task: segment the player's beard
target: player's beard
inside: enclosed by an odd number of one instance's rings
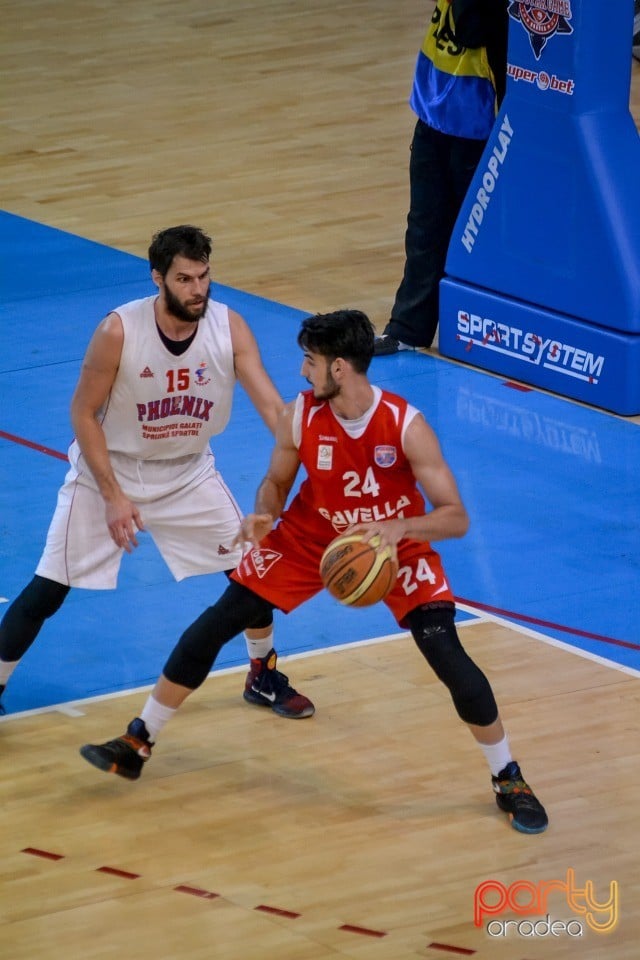
[[[336,382],[329,371],[327,370],[326,380],[322,388],[314,388],[313,393],[314,399],[324,401],[328,401],[337,397],[340,393],[340,387]]]
[[[204,297],[202,302],[193,303],[188,301],[184,305],[173,292],[165,280],[164,287],[164,293],[165,307],[169,313],[179,320],[189,323],[198,322],[204,315],[208,306],[209,296],[209,289]]]

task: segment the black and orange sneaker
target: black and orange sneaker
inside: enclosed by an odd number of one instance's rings
[[[128,779],[134,780],[139,778],[144,764],[150,757],[153,744],[149,739],[149,735],[144,722],[140,718],[136,718],[129,725],[125,735],[100,745],[86,744],[80,748],[80,754],[91,764],[101,770],[113,773]]]
[[[313,716],[315,708],[312,702],[289,685],[288,677],[276,669],[277,655],[273,648],[265,658],[250,659],[250,668],[246,678],[245,687],[243,695],[245,700],[250,703],[270,708],[280,716],[297,719]]]
[[[548,819],[545,809],[535,796],[531,788],[524,779],[517,762],[512,761],[496,776],[492,776],[492,784],[496,797],[496,802],[499,808],[508,814],[513,828],[524,833],[534,834],[543,832],[548,827]]]

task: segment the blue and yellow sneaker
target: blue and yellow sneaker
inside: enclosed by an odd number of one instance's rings
[[[535,796],[531,788],[524,779],[517,762],[512,761],[496,776],[492,776],[492,784],[496,797],[497,806],[509,815],[512,827],[520,832],[532,834],[544,832],[548,825],[548,819],[545,809]]]

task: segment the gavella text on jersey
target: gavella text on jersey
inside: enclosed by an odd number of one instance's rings
[[[325,507],[319,507],[318,512],[331,523],[336,532],[340,533],[353,524],[382,521],[397,517],[403,518],[405,509],[411,502],[407,496],[400,496],[395,504],[386,501],[382,504],[375,503],[370,507],[356,507],[352,509],[338,510],[331,514]]]

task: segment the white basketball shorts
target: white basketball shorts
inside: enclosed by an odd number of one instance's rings
[[[184,475],[184,466],[178,463],[172,490],[168,484],[167,461],[157,466],[151,460],[138,465],[135,494],[124,483],[123,490],[139,508],[145,529],[151,536],[175,579],[179,581],[190,576],[213,573],[235,568],[241,559],[242,549],[232,546],[242,519],[241,510],[215,467],[213,455],[199,461],[196,475]],[[57,505],[49,528],[45,548],[36,570],[39,575],[70,586],[92,589],[112,589],[116,587],[123,551],[112,539],[105,521],[105,503],[96,488],[89,485],[86,477],[71,468],[58,495]],[[153,482],[160,472],[161,483]],[[117,470],[119,482],[124,479]]]

